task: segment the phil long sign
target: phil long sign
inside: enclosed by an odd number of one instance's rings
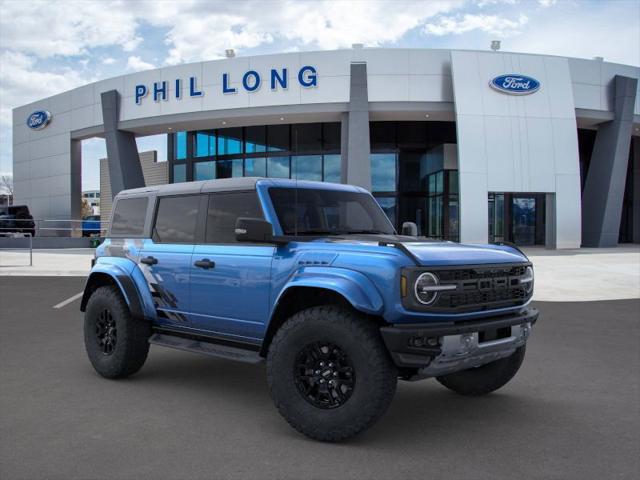
[[[317,68],[306,64],[294,72],[289,72],[288,68],[284,67],[271,69],[267,72],[261,72],[253,70],[248,70],[238,78],[232,79],[230,73],[222,73],[219,84],[213,88],[220,91],[223,95],[236,94],[240,89],[249,93],[255,92],[263,88],[269,89],[270,91],[287,90],[290,82],[296,82],[303,88],[310,88],[317,87],[318,81]],[[154,82],[150,84],[139,84],[135,86],[135,103],[140,106],[146,97],[151,97],[155,102],[168,101],[171,97],[179,101],[183,96],[194,97],[202,97],[206,91],[199,85],[208,83],[193,76],[186,78],[179,78]],[[211,79],[212,83],[218,83]]]
[[[502,93],[513,95],[524,95],[531,94],[539,90],[541,86],[539,81],[529,76],[518,74],[505,74],[497,76],[490,81],[489,84],[492,88]]]

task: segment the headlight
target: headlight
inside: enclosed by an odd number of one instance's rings
[[[414,292],[417,300],[424,305],[429,305],[435,302],[438,295],[439,288],[438,290],[439,281],[437,276],[429,272],[425,272],[418,276],[414,285]]]
[[[534,284],[534,274],[533,269],[531,266],[527,266],[524,276],[520,279],[520,283],[523,285],[527,293],[528,294],[532,292]]]

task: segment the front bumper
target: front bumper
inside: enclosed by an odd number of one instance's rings
[[[418,372],[411,379],[434,377],[482,365],[509,356],[526,343],[532,326],[538,319],[538,309],[527,307],[517,313],[472,321],[418,324],[396,324],[380,328],[385,343],[397,367]]]

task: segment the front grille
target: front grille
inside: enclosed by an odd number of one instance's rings
[[[526,276],[526,270],[530,263],[522,264],[479,266],[456,268],[422,268],[413,270],[409,275],[410,281],[414,281],[421,272],[429,271],[437,275],[441,285],[456,285],[456,290],[441,291],[433,304],[426,307],[408,296],[405,302],[405,306],[414,309],[432,312],[453,313],[479,311],[523,305],[530,299],[533,289],[519,281]]]

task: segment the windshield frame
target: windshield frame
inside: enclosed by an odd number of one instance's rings
[[[286,227],[280,217],[281,213],[277,199],[271,194],[275,191],[288,191],[295,192],[295,187],[276,185],[271,185],[265,190],[273,212],[272,220],[280,235],[307,240],[329,236],[360,235],[376,234],[383,235],[397,235],[395,228],[374,197],[364,189],[357,189],[337,188],[333,185],[327,185],[327,188],[305,185],[297,188],[298,192],[304,192],[302,194],[333,195],[358,198],[360,204],[370,217],[372,225],[372,229],[350,228],[326,228],[329,226],[318,224],[306,229],[300,226],[297,231]],[[316,216],[321,215],[316,210]],[[325,219],[326,223],[326,212],[324,212]]]

